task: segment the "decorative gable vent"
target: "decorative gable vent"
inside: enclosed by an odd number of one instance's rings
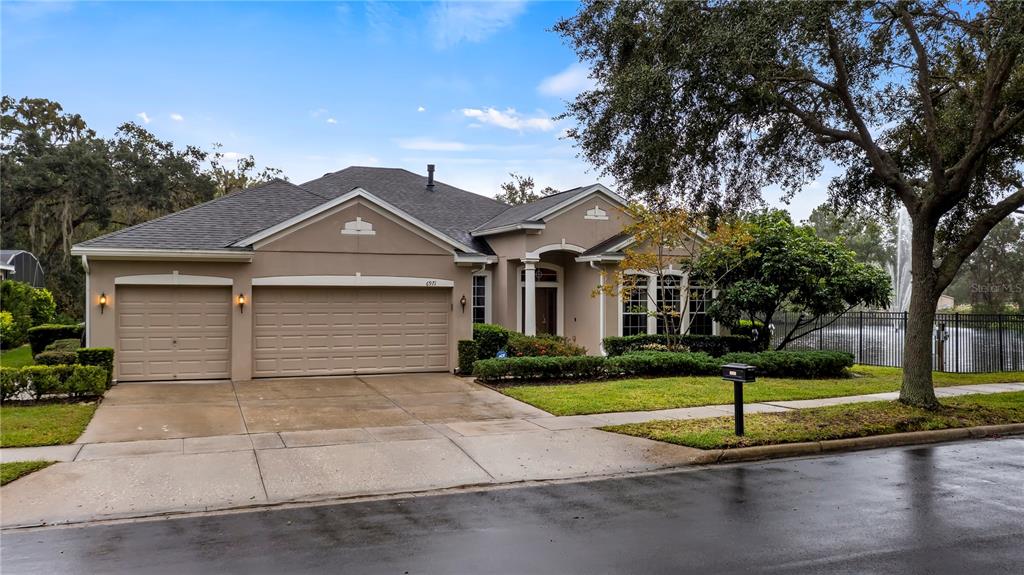
[[[356,219],[345,223],[343,228],[341,231],[342,235],[375,235],[375,231],[371,223],[363,221],[361,217],[357,217]]]
[[[595,207],[586,211],[585,218],[587,220],[607,220],[609,219],[606,211],[595,205]]]

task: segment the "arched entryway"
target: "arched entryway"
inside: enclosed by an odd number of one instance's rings
[[[517,267],[517,330],[528,335],[543,334],[564,335],[564,267],[546,262],[534,262],[528,261]],[[528,314],[532,311],[533,323]]]

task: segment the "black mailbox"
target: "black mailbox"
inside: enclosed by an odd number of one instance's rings
[[[724,380],[742,383],[747,383],[756,381],[756,368],[750,365],[738,364],[727,364],[722,367],[722,376]]]

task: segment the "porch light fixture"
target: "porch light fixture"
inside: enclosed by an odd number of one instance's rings
[[[101,312],[101,316],[103,313],[104,309],[107,304],[107,297],[105,293],[106,292],[104,292],[100,294],[99,299],[99,305]]]
[[[244,307],[246,299],[245,300],[245,295],[240,293],[237,297],[237,302],[239,306],[240,312],[240,313],[244,313]]]
[[[465,295],[464,294],[461,296],[460,303],[463,313],[465,310],[465,308],[467,304],[467,299]]]

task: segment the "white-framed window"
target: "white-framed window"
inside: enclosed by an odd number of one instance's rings
[[[472,323],[491,323],[490,300],[491,285],[490,278],[490,271],[476,272],[472,277],[471,306],[471,311]]]
[[[627,336],[644,334],[648,333],[648,295],[647,291],[649,278],[645,276],[635,276],[626,300],[622,300],[623,306],[621,319],[622,335]]]
[[[689,287],[688,307],[689,333],[697,335],[714,335],[715,331],[713,321],[707,312],[709,306],[712,300],[713,293],[711,289],[697,286]]]
[[[634,283],[628,297],[621,301],[621,335],[681,333],[689,326],[688,333],[712,335],[717,331],[707,311],[713,292],[707,288],[687,286],[686,277],[681,273],[666,272],[661,277],[651,274],[637,274],[633,276]]]

